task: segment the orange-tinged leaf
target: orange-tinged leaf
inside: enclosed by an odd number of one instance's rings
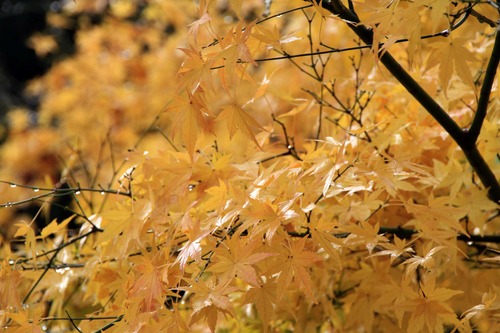
[[[136,258],[136,264],[134,268],[138,273],[139,277],[128,291],[130,297],[140,302],[143,302],[144,306],[141,310],[145,312],[151,312],[157,310],[164,300],[165,296],[163,292],[161,273],[160,269],[146,256]]]
[[[206,236],[210,234],[210,230],[205,230],[201,228],[200,220],[196,219],[193,220],[187,213],[183,218],[185,225],[182,231],[188,237],[188,241],[184,244],[179,253],[177,257],[176,262],[180,262],[180,267],[183,271],[189,259],[193,259],[200,263],[201,259],[201,243]]]
[[[8,325],[13,327],[12,331],[16,333],[43,333],[42,327],[39,325],[40,319],[43,314],[43,307],[36,307],[32,310],[26,309],[21,309],[16,312],[8,312],[7,317],[14,321],[18,325]]]
[[[390,307],[394,312],[398,321],[399,326],[401,327],[405,311],[405,307],[400,307],[399,305],[406,302],[410,299],[413,299],[419,296],[417,293],[413,288],[413,287],[410,283],[411,279],[403,278],[400,284],[394,281],[390,281],[390,283],[386,284],[385,283],[380,286],[382,292],[382,296],[376,301],[376,306],[379,306],[387,308]]]
[[[467,310],[462,314],[460,323],[456,327],[465,325],[469,322],[471,318],[482,313],[490,311],[494,312],[498,312],[500,309],[500,302],[496,301],[497,295],[493,289],[489,291],[484,293],[482,297],[482,301],[480,304],[476,305],[471,308]]]
[[[204,204],[207,210],[214,210],[218,211],[223,209],[225,204],[227,203],[228,197],[228,188],[226,184],[223,180],[219,179],[219,185],[210,187],[204,191],[209,195],[209,197]]]
[[[296,102],[300,102],[299,105],[293,108],[289,111],[278,116],[277,119],[282,119],[288,117],[292,117],[309,110],[314,104],[312,101],[304,100],[306,101],[298,101]]]
[[[210,15],[208,13],[208,5],[207,0],[200,0],[198,13],[199,17],[197,20],[192,23],[188,25],[189,29],[188,34],[192,35],[195,39],[196,42],[196,37],[198,37],[198,32],[199,28],[210,21],[211,19]]]
[[[428,197],[428,205],[416,204],[410,201],[405,203],[405,207],[409,213],[413,214],[422,224],[434,229],[449,230],[455,231],[467,235],[468,233],[460,223],[460,219],[467,214],[465,209],[460,207],[456,207],[450,204],[451,199],[448,197],[436,197],[431,193]]]
[[[278,47],[280,46],[279,40],[280,42],[281,36],[278,27],[276,26],[272,29],[269,28],[264,25],[256,25],[252,33],[252,37],[270,46],[279,48]]]
[[[219,72],[220,74],[222,87],[228,92],[234,91],[236,87],[236,80],[239,75],[241,79],[251,80],[251,78],[246,71],[247,63],[250,63],[257,66],[249,48],[248,42],[254,23],[244,26],[243,21],[240,21],[234,29],[229,29],[225,36],[219,40],[221,51],[216,54],[214,59],[218,60],[223,64],[223,68]]]

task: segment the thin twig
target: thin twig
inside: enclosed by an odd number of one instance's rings
[[[78,332],[82,333],[82,332],[79,328],[74,321],[74,319],[72,318],[67,310],[65,310],[66,315],[67,313],[68,318],[72,325]]]
[[[71,318],[75,321],[89,321],[108,320],[113,320],[118,319],[118,316],[104,316],[100,317],[92,316],[90,317],[73,317]],[[66,321],[71,320],[67,317],[43,317],[45,318],[40,318],[39,322],[52,321]]]
[[[116,318],[116,319],[111,322],[107,324],[101,328],[93,332],[94,333],[100,333],[107,330],[112,327],[114,326],[114,324],[122,320],[124,316],[125,315],[121,315]]]
[[[22,301],[23,304],[26,303],[29,298],[50,268],[52,265],[58,254],[61,250],[70,245],[81,239],[86,237],[93,233],[103,231],[99,229],[93,229],[87,233],[74,238],[58,247],[58,248],[44,253],[36,256],[36,258],[52,253],[53,253],[46,267],[42,273],[38,278],[25,296]]]
[[[16,187],[30,189],[36,192],[47,192],[42,194],[30,197],[30,198],[13,202],[9,202],[0,204],[0,208],[12,207],[30,202],[36,201],[44,198],[71,195],[77,195],[82,192],[97,192],[101,194],[112,194],[125,196],[130,197],[132,193],[118,189],[111,189],[78,187],[64,188],[49,188],[33,186],[18,184],[12,182],[4,181],[0,180],[0,183],[8,184],[12,187]]]

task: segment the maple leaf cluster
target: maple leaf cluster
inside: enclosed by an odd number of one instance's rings
[[[0,324],[9,331],[202,332],[206,331],[391,332],[494,331],[500,329],[497,272],[500,262],[498,206],[475,166],[470,164],[470,155],[418,100],[411,97],[384,66],[389,55],[402,66],[460,128],[476,122],[491,58],[497,56],[498,8],[488,3],[451,3],[445,0],[349,2],[347,7],[339,1],[271,1],[216,1],[182,2],[167,0],[153,2],[118,0],[103,8],[101,1],[75,1],[52,21],[60,22],[77,13],[105,12],[102,23],[94,26],[82,19],[75,55],[56,64],[47,75],[31,83],[27,91],[43,98],[34,123],[28,109],[10,112],[11,133],[0,149],[2,184],[0,219]],[[498,151],[499,93],[497,80],[492,83],[476,146],[491,174],[499,175]],[[39,226],[40,216],[59,204],[61,196],[72,199],[63,208],[68,215]],[[40,202],[39,211],[32,217],[21,207]],[[362,35],[369,30],[373,43],[365,45]],[[39,35],[32,43],[46,43]]]

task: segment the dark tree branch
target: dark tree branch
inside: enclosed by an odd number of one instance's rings
[[[381,62],[389,71],[406,89],[432,116],[446,131],[464,152],[470,164],[478,175],[483,185],[487,188],[490,199],[496,203],[500,203],[500,184],[491,170],[479,152],[476,145],[475,139],[471,139],[468,131],[463,131],[447,113],[441,107],[412,77],[392,56],[386,49],[379,53]],[[331,0],[322,2],[323,7],[346,22],[349,27],[366,45],[373,45],[373,31],[369,28],[361,24],[359,19],[355,12],[349,9],[339,0]],[[474,130],[482,125],[482,119],[475,117],[475,123]],[[492,57],[498,57],[497,44],[496,42]],[[490,61],[488,69],[496,63],[498,67],[498,59]],[[482,102],[488,104],[488,98]],[[490,75],[494,77],[493,69]]]
[[[470,247],[476,243],[493,243],[500,244],[500,235],[473,235],[457,234],[456,239],[460,241],[467,242]],[[414,235],[418,234],[418,230],[396,227],[380,227],[378,234],[382,235],[386,234],[390,234],[396,236],[401,239],[411,239]],[[309,231],[304,232],[287,232],[292,237],[312,237]],[[344,233],[332,233],[337,238],[346,238],[351,234],[346,232]]]
[[[498,32],[496,36],[493,49],[485,74],[483,82],[480,93],[477,109],[473,120],[468,133],[470,140],[476,142],[478,137],[486,115],[487,109],[489,103],[489,99],[491,91],[499,64],[500,58],[500,35]]]
[[[470,242],[475,243],[493,243],[500,244],[500,235],[483,235],[485,236],[477,235],[472,235],[458,234],[456,238],[460,241]],[[404,238],[409,239],[414,235],[418,233],[418,231],[413,229],[402,228],[380,227],[379,232],[381,234],[392,234],[400,238]]]
[[[479,23],[485,23],[489,25],[490,27],[495,28],[497,27],[497,23],[496,23],[485,16],[472,9],[470,13],[473,16],[477,19]]]

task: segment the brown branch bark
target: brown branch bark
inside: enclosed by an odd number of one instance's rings
[[[486,90],[490,90],[491,86],[488,80],[493,80],[498,66],[498,59],[500,44],[496,42],[493,52],[487,71],[488,78],[485,77],[480,99],[481,105],[481,110],[478,106],[479,116],[477,113],[470,130],[473,130],[473,135],[469,135],[469,131],[462,130],[456,123],[422,87],[392,56],[387,50],[380,54],[380,61],[389,71],[406,89],[432,116],[446,131],[464,152],[465,156],[485,187],[488,191],[489,198],[496,203],[500,203],[500,185],[497,179],[478,150],[476,144],[477,136],[474,138],[475,133],[479,131],[484,119],[489,96],[488,91],[488,98],[482,96],[486,95]],[[369,28],[361,24],[359,19],[354,11],[344,6],[341,0],[330,0],[322,2],[323,7],[332,13],[345,21],[350,28],[366,45],[373,45],[373,31]],[[496,41],[500,38],[497,32]],[[495,66],[495,69],[490,69],[490,67]]]
[[[469,130],[469,136],[470,140],[476,142],[479,135],[484,120],[486,116],[491,91],[499,64],[500,60],[500,34],[497,32],[492,52],[485,74],[483,82],[480,93],[477,109],[473,120]]]

